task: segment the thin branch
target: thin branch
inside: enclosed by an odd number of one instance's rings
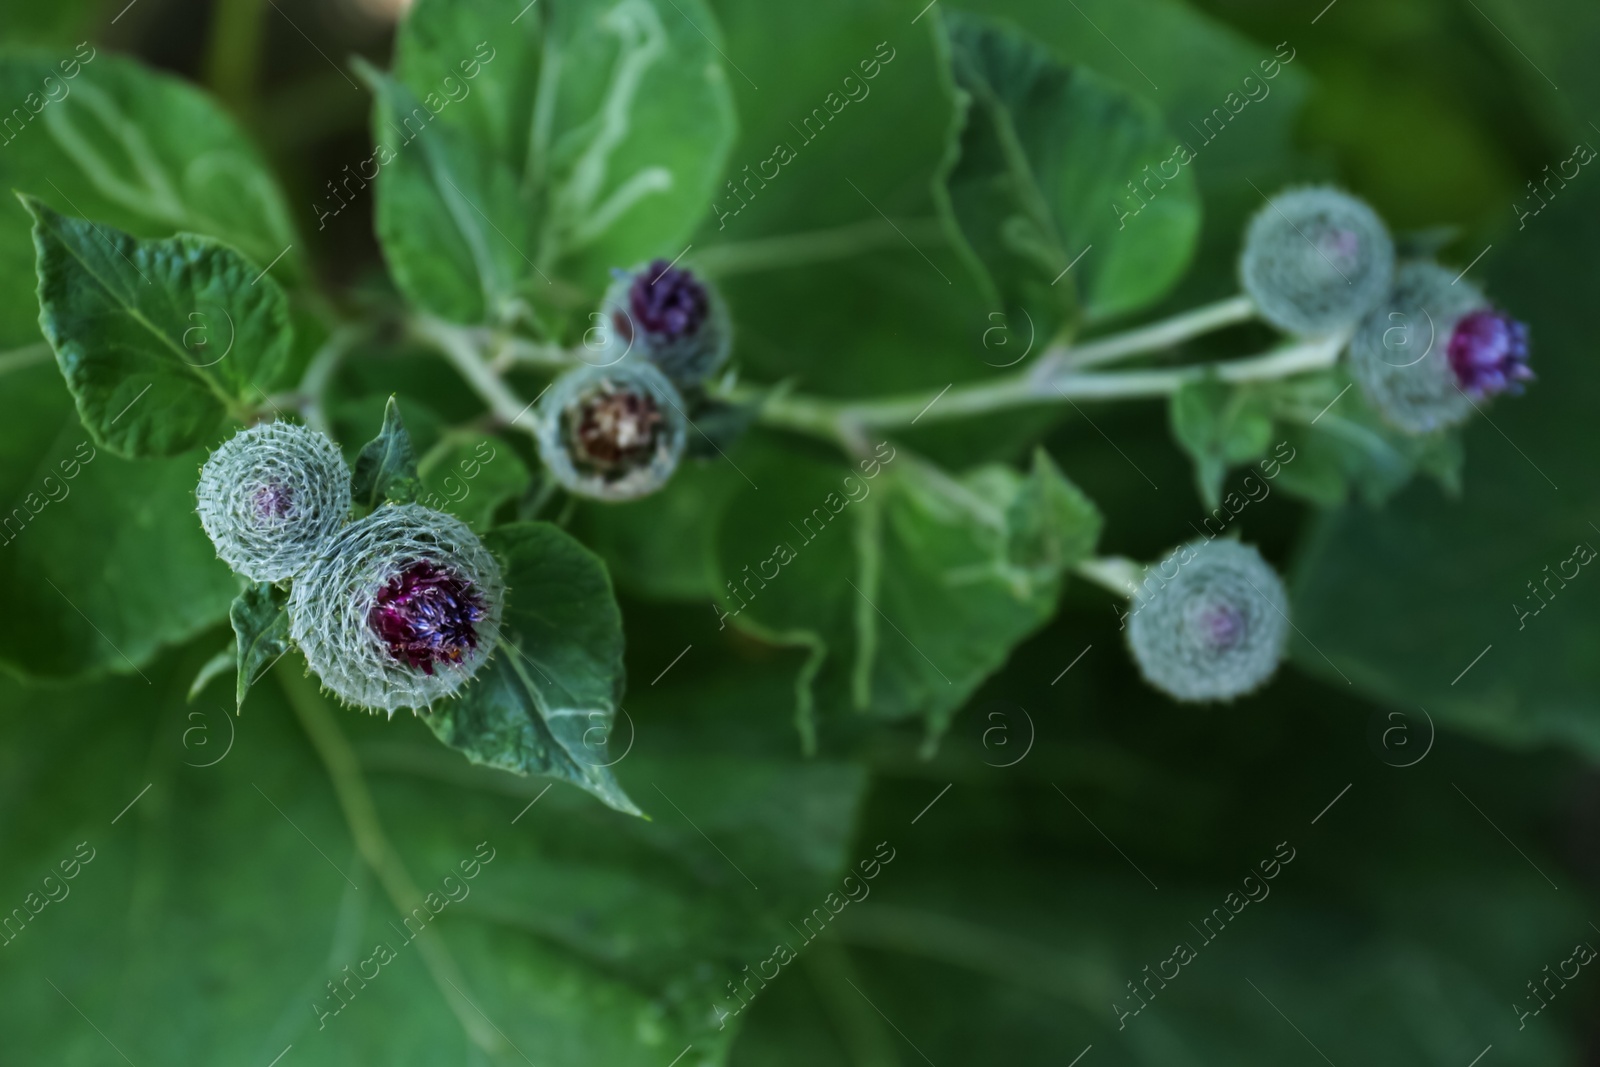
[[[1169,348],[1192,338],[1217,329],[1251,320],[1256,314],[1256,307],[1249,297],[1240,295],[1143,327],[1079,345],[1065,346],[1046,352],[1044,359],[1058,358],[1064,367],[1078,369],[1110,362],[1130,356]]]

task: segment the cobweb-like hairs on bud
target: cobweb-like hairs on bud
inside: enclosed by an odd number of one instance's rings
[[[223,443],[203,464],[196,494],[199,518],[219,557],[237,572],[254,581],[273,582],[293,577],[307,566],[320,547],[348,517],[351,505],[350,473],[337,447],[325,435],[306,427],[274,421],[248,428]]]
[[[686,443],[686,420],[680,395],[670,382],[654,365],[633,360],[608,367],[586,366],[567,372],[550,387],[540,407],[537,439],[542,460],[559,482],[572,493],[611,502],[639,498],[662,487],[677,467]]]
[[[1178,700],[1196,702],[1232,699],[1256,689],[1272,675],[1281,659],[1289,628],[1287,596],[1282,581],[1254,547],[1230,541],[1197,541],[1174,551],[1157,567],[1135,596],[1134,611],[1128,623],[1128,644],[1147,682]]]
[[[1400,266],[1392,295],[1363,321],[1349,345],[1349,369],[1370,405],[1390,424],[1407,433],[1423,434],[1463,421],[1474,412],[1474,402],[1462,391],[1448,355],[1455,327],[1466,315],[1490,306],[1482,291],[1433,262],[1410,262]]]
[[[706,380],[725,363],[731,348],[732,328],[726,306],[714,283],[690,269],[659,258],[626,271],[614,271],[615,279],[603,298],[606,364],[617,363],[628,353],[648,359],[679,388],[689,388]]]
[[[391,712],[402,707],[420,708],[454,694],[472,678],[493,652],[500,630],[505,591],[498,563],[473,532],[457,518],[416,504],[386,506],[344,528],[294,584],[289,603],[291,635],[325,686],[348,704]],[[389,611],[402,613],[399,621],[433,642],[434,655],[407,654],[382,627],[396,616]],[[396,593],[408,583],[422,592],[409,602]]]
[[[1281,192],[1259,211],[1248,226],[1240,267],[1241,283],[1265,319],[1292,334],[1317,336],[1356,324],[1388,294],[1394,273],[1395,251],[1391,237],[1379,216],[1365,202],[1330,187],[1309,187]]]

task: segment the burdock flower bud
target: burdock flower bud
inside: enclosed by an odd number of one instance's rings
[[[1287,597],[1282,581],[1255,548],[1230,541],[1197,541],[1176,550],[1152,571],[1135,596],[1134,610],[1127,626],[1130,648],[1147,682],[1177,699],[1191,702],[1232,699],[1256,689],[1272,675],[1283,654],[1289,626]]]
[[[619,361],[626,352],[635,352],[655,364],[675,384],[685,388],[706,380],[726,361],[732,340],[727,311],[716,288],[686,268],[658,259],[629,271],[614,270],[615,280],[604,298],[602,312],[608,324],[606,347],[609,364]]]
[[[1370,404],[1393,426],[1416,435],[1461,422],[1473,413],[1477,402],[1503,392],[1521,393],[1524,381],[1531,380],[1527,326],[1494,309],[1480,290],[1435,263],[1418,262],[1401,265],[1391,297],[1363,321],[1350,344],[1350,370]]]
[[[214,451],[202,467],[196,495],[200,521],[220,557],[234,570],[252,580],[270,582],[290,578],[306,567],[324,541],[331,537],[348,516],[351,505],[350,473],[337,447],[323,434],[302,426],[276,422],[256,425],[235,435]]]
[[[1393,242],[1383,222],[1367,204],[1343,192],[1324,186],[1281,192],[1256,214],[1248,228],[1240,267],[1242,284],[1265,319],[1292,334],[1322,336],[1356,324],[1388,294],[1394,273],[1395,253]]]
[[[455,693],[471,679],[492,653],[499,630],[505,591],[497,562],[467,526],[453,516],[414,504],[383,507],[343,529],[294,584],[289,603],[291,636],[304,653],[310,667],[333,693],[352,705],[389,712],[402,707],[421,708]]]
[[[582,367],[567,373],[552,385],[541,404],[538,439],[542,460],[562,485],[576,494],[609,501],[629,500],[645,495],[663,486],[679,462],[686,440],[685,418],[678,392],[662,373],[647,363],[629,363],[606,367]]]

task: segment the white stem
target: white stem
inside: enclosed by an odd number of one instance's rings
[[[1137,563],[1124,557],[1102,557],[1081,562],[1073,569],[1076,574],[1122,597],[1131,597],[1142,575],[1143,567]]]
[[[1193,337],[1227,326],[1250,320],[1255,317],[1256,309],[1249,297],[1240,295],[1184,313],[1151,325],[1082,344],[1051,351],[1046,357],[1057,356],[1065,367],[1079,368],[1111,362],[1129,356],[1169,348]]]
[[[508,425],[515,426],[532,435],[536,433],[534,420],[529,413],[532,403],[526,403],[496,374],[482,357],[469,332],[430,316],[419,316],[411,321],[410,328],[417,337],[435,347],[456,369],[467,383],[489,406],[495,417]]]

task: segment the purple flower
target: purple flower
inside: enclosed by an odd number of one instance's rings
[[[1225,651],[1233,647],[1243,635],[1246,621],[1239,609],[1231,603],[1218,601],[1205,606],[1197,615],[1199,633],[1205,643],[1217,651]]]
[[[672,341],[697,334],[710,312],[710,299],[704,286],[689,270],[673,267],[666,260],[657,259],[635,274],[628,292],[628,304],[632,319],[644,332]],[[631,329],[631,324],[626,327],[618,320],[619,328]]]
[[[1448,360],[1464,393],[1475,399],[1506,392],[1520,394],[1523,390],[1522,382],[1535,377],[1527,364],[1529,355],[1527,326],[1492,308],[1467,313],[1455,326],[1448,345]]]
[[[292,487],[284,484],[273,483],[259,487],[252,496],[252,504],[257,518],[266,521],[284,519],[289,513],[294,501],[294,492]]]
[[[385,643],[392,658],[432,676],[436,663],[461,663],[465,655],[477,647],[478,637],[474,625],[485,617],[484,606],[473,583],[422,558],[405,565],[378,592],[368,617],[371,628]]]

